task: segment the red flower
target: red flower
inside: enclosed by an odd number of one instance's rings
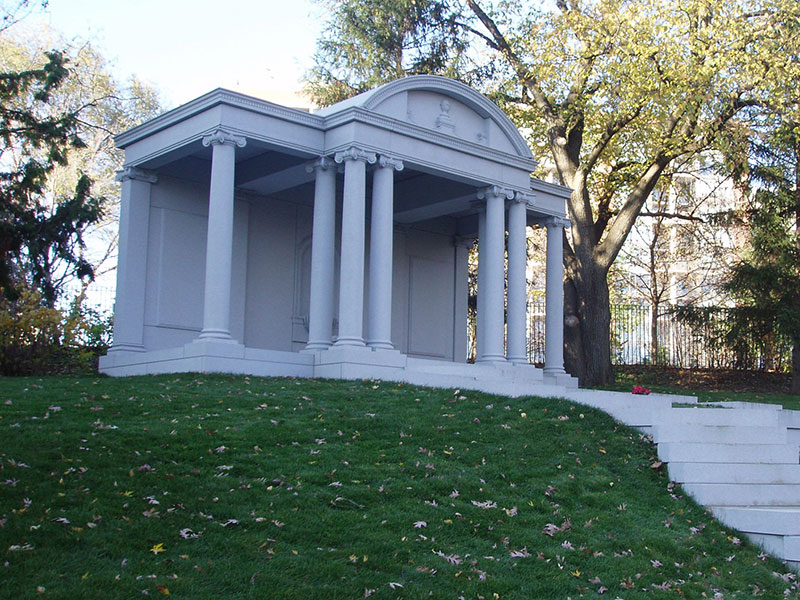
[[[633,388],[632,393],[634,394],[643,395],[647,395],[651,393],[651,390],[650,390],[639,385],[635,385]]]

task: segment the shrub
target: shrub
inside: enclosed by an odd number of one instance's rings
[[[97,356],[106,350],[110,342],[112,317],[83,305],[81,295],[72,301],[68,310],[63,311],[45,306],[39,293],[29,288],[21,289],[18,297],[12,301],[4,297],[0,289],[0,374],[7,376],[39,374],[61,374],[85,372],[95,369]]]
[[[19,290],[18,298],[11,300],[6,298],[4,294],[0,294],[0,372],[4,375],[22,375],[40,372],[51,357],[53,350],[60,342],[62,327],[62,313],[56,309],[44,307],[40,294],[34,290],[27,288]]]

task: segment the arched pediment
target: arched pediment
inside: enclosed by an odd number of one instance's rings
[[[521,157],[529,160],[533,158],[527,143],[505,113],[487,98],[463,83],[440,76],[428,75],[417,75],[399,79],[324,109],[317,114],[328,118],[347,109],[355,107],[474,143]]]

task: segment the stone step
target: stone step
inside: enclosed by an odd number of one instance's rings
[[[800,485],[792,484],[746,484],[724,483],[685,483],[682,488],[688,493],[699,503],[703,505],[752,506],[787,506],[800,505]]]
[[[651,427],[655,424],[661,422],[663,415],[671,409],[665,408],[604,408],[605,411],[617,420],[633,427]]]
[[[678,424],[685,425],[690,424],[716,426],[774,426],[783,425],[780,416],[782,411],[763,409],[746,410],[722,408],[703,408],[701,404],[697,407],[687,408],[673,408],[660,416],[659,424]]]
[[[749,533],[745,535],[753,542],[762,548],[767,552],[783,560],[795,562],[800,561],[800,536],[776,535],[768,535],[753,533]]]
[[[658,424],[653,427],[653,435],[656,443],[665,442],[695,442],[702,441],[708,443],[733,444],[743,442],[749,444],[786,444],[787,436],[785,427],[737,426],[722,425],[718,426],[673,423],[664,425]]]
[[[692,462],[698,460],[711,463],[753,463],[776,464],[798,464],[800,460],[797,446],[770,444],[689,442],[660,442],[658,446],[658,456],[664,462]]]
[[[715,407],[751,410],[772,410],[781,411],[783,406],[777,404],[767,403],[744,402],[740,401],[722,401],[718,402],[711,402],[703,403],[704,406]]]
[[[670,409],[675,401],[667,395],[637,396],[612,392],[600,392],[599,395],[587,394],[585,390],[574,390],[569,393],[568,398],[579,403],[605,410],[639,410]]]
[[[728,526],[733,527],[743,532],[774,535],[800,535],[800,506],[771,506],[757,507],[723,506],[718,505],[709,507],[715,517]]]
[[[720,483],[743,484],[793,484],[800,485],[800,464],[739,464],[700,462],[669,462],[668,469],[671,480],[681,483]]]
[[[782,410],[778,412],[781,423],[788,427],[800,429],[800,411],[794,410]]]

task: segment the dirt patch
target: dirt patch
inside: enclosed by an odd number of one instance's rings
[[[615,367],[617,382],[646,385],[657,385],[681,388],[691,390],[766,393],[789,393],[790,374],[759,371],[751,371],[716,369],[686,369],[670,367],[636,366],[623,366],[619,365]]]

